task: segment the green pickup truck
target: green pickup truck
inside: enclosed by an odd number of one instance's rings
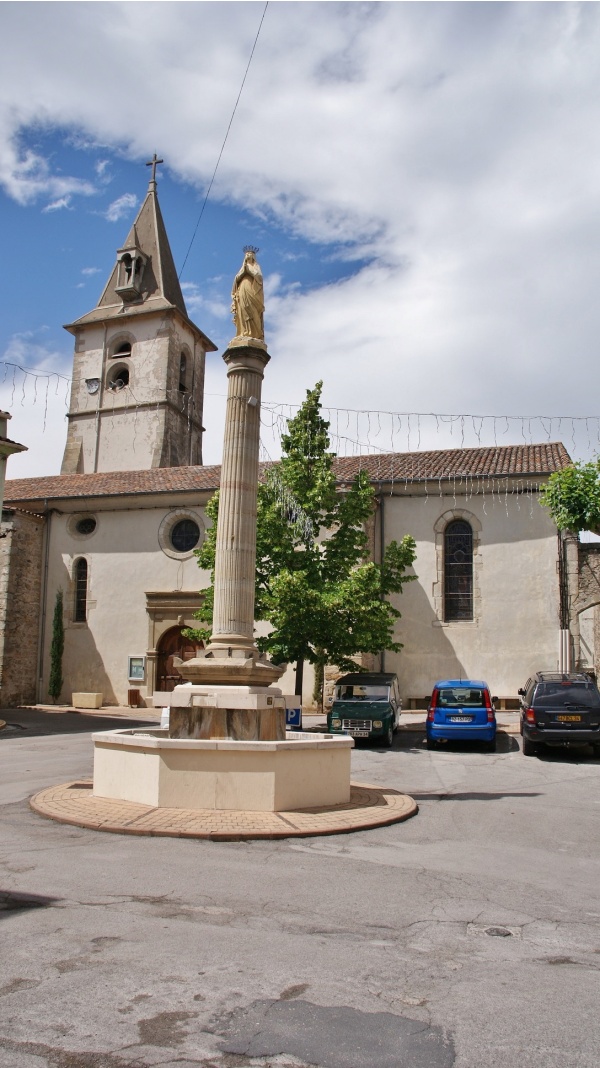
[[[401,703],[397,676],[393,673],[351,673],[343,676],[337,680],[334,693],[334,700],[327,717],[327,729],[331,734],[342,733],[360,739],[373,739],[388,747],[392,746],[394,732],[400,723]]]

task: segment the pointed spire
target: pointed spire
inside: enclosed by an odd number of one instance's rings
[[[156,167],[163,162],[156,153],[146,165],[152,167],[147,193],[123,246],[117,252],[117,261],[95,309],[65,327],[74,334],[75,328],[87,323],[100,322],[125,315],[135,315],[177,309],[203,340],[205,351],[215,351],[217,346],[189,319],[157,197]]]
[[[155,159],[149,162],[153,169],[146,197],[123,245],[118,251],[116,264],[98,304],[98,308],[118,307],[120,312],[124,303],[148,304],[154,307],[159,300],[176,307],[187,317],[187,313],[157,196],[155,172],[158,161],[155,153]],[[131,276],[130,260],[135,258],[138,253],[143,263],[138,267],[137,288],[125,287],[121,262],[126,261],[127,278]]]

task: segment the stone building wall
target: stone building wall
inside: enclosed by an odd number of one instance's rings
[[[37,702],[36,687],[42,570],[42,554],[44,521],[42,517],[18,511],[4,510],[0,532],[0,707],[7,707]]]
[[[576,589],[570,591],[572,600],[571,607],[575,613],[585,610],[585,608],[600,604],[600,545],[596,543],[578,543],[575,539],[571,539],[571,543],[577,554],[578,571]]]
[[[572,667],[578,670],[593,671],[596,676],[600,678],[600,543],[580,543],[577,536],[565,531],[562,539],[565,562],[566,582],[566,591],[568,603],[568,622],[572,643]]]

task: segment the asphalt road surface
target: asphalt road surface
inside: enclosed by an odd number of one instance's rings
[[[11,726],[0,733],[0,1063],[3,1068],[245,1068],[252,1066],[353,1068],[597,1068],[600,1058],[600,763],[588,751],[556,751],[541,759],[522,757],[518,736],[503,736],[496,755],[459,745],[429,753],[419,733],[399,735],[392,750],[361,748],[353,752],[353,779],[398,788],[418,799],[420,814],[403,824],[350,835],[293,840],[226,843],[110,835],[57,824],[32,814],[26,799],[43,786],[92,774],[91,730],[114,725],[104,717],[18,712],[1,713]]]

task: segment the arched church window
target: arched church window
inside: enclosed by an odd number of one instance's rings
[[[187,360],[185,352],[181,352],[179,366],[179,392],[187,392],[186,378],[187,364]]]
[[[88,561],[84,558],[79,558],[76,562],[74,568],[74,612],[73,616],[74,622],[86,622],[87,618],[88,569]]]
[[[473,620],[473,532],[469,523],[463,520],[454,520],[449,523],[444,533],[444,621]]]

